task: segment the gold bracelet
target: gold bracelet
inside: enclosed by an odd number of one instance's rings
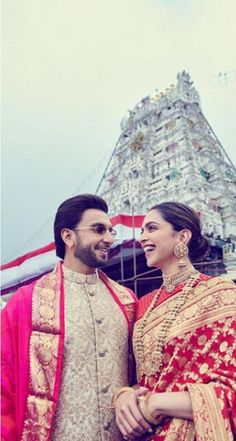
[[[145,395],[142,395],[137,398],[138,404],[139,409],[144,418],[151,424],[155,426],[157,426],[161,424],[165,419],[166,421],[166,416],[162,415],[156,416],[158,417],[153,417],[149,409],[149,407],[148,402],[150,397],[153,393],[154,392],[149,392]]]
[[[158,423],[158,422],[151,414],[148,407],[148,396],[146,395],[139,395],[137,399],[138,405],[140,412],[142,415],[149,423],[153,425],[157,425]]]
[[[112,403],[112,407],[114,408],[116,407],[116,403],[121,394],[125,393],[126,392],[134,392],[133,388],[131,387],[126,386],[124,387],[118,388],[114,394],[113,396]]]

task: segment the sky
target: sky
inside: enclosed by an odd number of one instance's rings
[[[155,95],[155,89],[162,91],[176,80],[176,74],[184,69],[188,71],[200,95],[203,111],[231,160],[236,163],[235,141],[236,137],[236,4],[234,0],[36,0],[2,0],[2,142],[1,175],[2,190],[1,245],[2,262],[6,262],[53,241],[52,225],[57,208],[62,201],[78,193],[95,191],[120,133],[120,121],[139,100],[148,95]]]

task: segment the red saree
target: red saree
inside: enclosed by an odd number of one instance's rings
[[[200,275],[191,296],[182,308],[168,334],[166,343],[163,350],[161,371],[157,374],[155,370],[155,366],[153,362],[155,354],[155,344],[161,324],[169,309],[173,309],[177,297],[183,286],[179,284],[171,295],[162,290],[158,303],[148,318],[143,333],[143,341],[144,353],[141,358],[137,349],[137,327],[148,308],[154,296],[156,291],[146,295],[139,302],[137,320],[135,325],[133,339],[139,383],[156,392],[189,391],[193,414],[193,421],[168,417],[156,430],[156,434],[149,439],[156,441],[234,441],[236,434],[236,289],[235,284],[220,277],[210,278],[204,275]]]

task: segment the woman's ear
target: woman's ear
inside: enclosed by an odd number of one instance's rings
[[[184,229],[179,232],[180,233],[180,237],[181,243],[182,241],[185,245],[189,245],[188,244],[190,241],[192,237],[192,232],[188,229]]]

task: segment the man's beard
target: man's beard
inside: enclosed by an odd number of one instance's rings
[[[87,245],[88,246],[83,246],[80,241],[78,241],[75,250],[74,255],[86,265],[89,267],[94,268],[105,266],[107,264],[107,260],[105,259],[99,259],[96,255],[94,251],[92,251],[91,246]]]

